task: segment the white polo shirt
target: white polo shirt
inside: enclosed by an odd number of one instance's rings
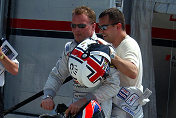
[[[142,91],[143,91],[142,81],[143,69],[142,60],[141,51],[139,46],[135,40],[128,35],[125,38],[116,49],[116,51],[117,55],[123,59],[128,60],[135,64],[137,67],[139,71],[137,78],[133,79],[132,79],[120,72],[120,86],[125,87],[134,86],[138,88]]]

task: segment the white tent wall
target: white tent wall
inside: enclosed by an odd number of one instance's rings
[[[176,0],[156,0],[156,2],[154,8],[155,13],[156,12],[163,13],[172,14],[176,14],[175,10],[176,12]]]
[[[160,39],[158,38],[153,38],[153,40],[154,42],[158,40],[162,41],[162,44],[162,45],[153,45],[153,57],[154,61],[155,79],[156,96],[157,112],[157,117],[160,118],[175,118],[176,114],[176,108],[175,104],[176,100],[176,86],[175,88],[176,82],[176,78],[175,80],[176,74],[176,68],[175,64],[176,60],[176,42],[175,38],[176,38],[176,33],[175,34],[176,28],[176,21],[172,20],[171,17],[172,15],[164,13],[156,13],[155,11],[153,18],[152,26],[155,27],[165,28],[171,30],[167,33],[163,33],[164,35],[169,36],[175,36],[175,37],[171,38]],[[170,59],[167,60],[167,55],[170,55]],[[161,46],[163,45],[164,43],[164,46]]]
[[[164,53],[162,55],[168,54],[171,55],[171,59],[166,63],[167,62],[162,63],[160,67],[157,67],[157,63],[160,63],[159,59],[158,60],[157,62],[155,59],[155,69],[156,73],[158,72],[161,74],[156,74],[156,86],[156,90],[160,90],[156,92],[157,98],[157,108],[158,118],[175,118],[176,114],[175,109],[175,92],[176,94],[175,83],[176,72],[175,63],[175,57],[176,53],[175,42],[174,40],[166,39],[166,40],[170,41],[170,47],[163,47],[155,46],[155,54],[153,55],[157,55],[157,53],[159,54],[162,49],[164,49],[162,53]],[[156,21],[152,23],[157,27],[158,24],[163,24],[159,26],[162,27],[164,27],[168,29],[173,29],[173,32],[167,33],[167,35],[173,35],[174,31],[176,28],[175,16],[176,14],[176,1],[174,0],[156,0],[155,6],[154,6],[155,18],[158,16],[160,16],[161,20],[160,18],[159,23],[156,23],[157,21],[155,19],[152,21]],[[155,56],[154,57],[154,58],[160,58],[161,57]],[[170,15],[170,20],[169,18]],[[167,21],[167,26],[166,24]]]
[[[156,105],[155,85],[154,71],[153,64],[153,59],[151,39],[151,35],[152,21],[153,16],[154,0],[133,0],[132,3],[131,22],[131,35],[139,44],[141,49],[143,61],[143,83],[144,89],[147,88],[148,88],[152,91],[152,95],[150,97],[150,102],[145,105],[144,108],[144,118],[157,118]]]

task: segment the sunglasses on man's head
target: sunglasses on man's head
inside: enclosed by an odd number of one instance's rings
[[[98,25],[99,29],[103,30],[107,30],[108,26],[117,24],[119,23],[113,23],[113,24],[101,25],[102,26]]]
[[[71,28],[77,28],[75,27],[81,28],[85,28],[86,26],[86,24],[71,24]]]

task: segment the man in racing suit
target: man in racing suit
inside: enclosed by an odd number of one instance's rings
[[[71,24],[73,35],[74,33],[74,39],[72,42],[68,42],[65,46],[65,49],[63,53],[61,58],[58,61],[55,66],[50,73],[47,81],[44,87],[44,95],[43,99],[41,103],[41,107],[47,110],[51,110],[54,109],[54,103],[53,98],[58,90],[62,85],[66,78],[70,75],[68,67],[68,62],[69,56],[72,51],[80,42],[89,37],[95,40],[98,40],[104,44],[106,43],[105,41],[97,37],[95,33],[96,21],[96,16],[94,12],[94,11],[87,7],[83,6],[79,7],[78,7],[72,11],[72,24]],[[112,97],[116,95],[118,93],[119,89],[119,85],[120,83],[118,73],[115,68],[110,68],[110,71],[109,75],[102,83],[95,87],[89,88],[81,85],[75,81],[74,80],[73,89],[73,102],[65,112],[67,116],[70,112],[73,116],[74,115],[80,110],[80,108],[90,100],[95,100],[99,103],[100,103],[105,114],[105,117],[110,118],[111,111],[112,107]]]

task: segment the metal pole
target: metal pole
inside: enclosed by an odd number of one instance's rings
[[[2,114],[7,115],[9,113],[10,113],[19,108],[30,102],[43,95],[43,90],[39,92],[34,95],[19,103],[9,109],[3,112],[5,113]]]

